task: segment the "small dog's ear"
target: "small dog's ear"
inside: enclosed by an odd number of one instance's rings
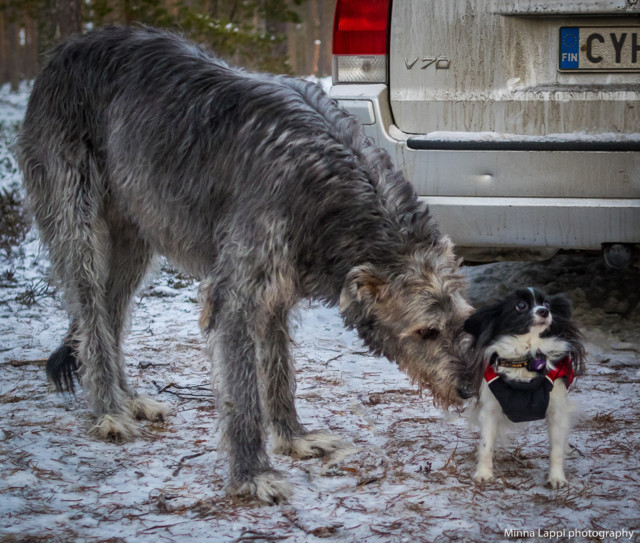
[[[550,309],[553,316],[560,316],[566,319],[570,319],[572,311],[570,299],[563,294],[559,294],[549,298]]]
[[[499,303],[494,305],[488,305],[479,309],[466,320],[464,324],[464,330],[473,336],[477,339],[481,337],[489,339],[493,334],[493,329],[495,325],[495,320],[500,311],[500,307]]]

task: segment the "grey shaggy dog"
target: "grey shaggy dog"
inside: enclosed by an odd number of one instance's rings
[[[53,273],[65,296],[72,323],[63,344],[48,360],[48,375],[59,389],[72,389],[76,371],[97,421],[92,431],[103,439],[130,440],[138,433],[137,419],[163,419],[167,407],[135,392],[126,380],[121,342],[129,304],[155,253],[165,255],[175,265],[201,279],[202,327],[212,364],[222,427],[229,449],[233,487],[270,504],[285,499],[291,494],[285,479],[272,468],[265,447],[265,429],[272,426],[276,452],[302,457],[329,455],[343,443],[325,432],[310,432],[300,423],[294,404],[295,383],[289,351],[288,313],[302,297],[339,305],[346,326],[356,329],[370,350],[396,362],[418,386],[430,388],[439,404],[458,405],[473,393],[476,369],[467,360],[469,338],[461,329],[470,311],[450,241],[440,233],[428,211],[385,152],[369,143],[354,118],[339,108],[316,85],[293,78],[249,73],[229,66],[182,38],[153,29],[112,27],[89,33],[58,46],[34,84],[19,144],[19,156],[31,208],[49,252]]]

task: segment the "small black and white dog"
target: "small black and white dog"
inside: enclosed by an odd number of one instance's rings
[[[496,435],[511,424],[546,418],[550,442],[550,467],[548,483],[553,489],[565,486],[564,463],[570,427],[571,406],[567,392],[575,376],[583,371],[585,355],[580,333],[572,321],[570,301],[562,294],[550,297],[536,288],[523,288],[515,291],[497,303],[480,308],[465,322],[465,330],[474,337],[474,348],[486,367],[477,404],[473,408],[473,417],[481,427],[481,441],[479,446],[477,467],[474,477],[475,482],[485,482],[493,477],[493,452]]]

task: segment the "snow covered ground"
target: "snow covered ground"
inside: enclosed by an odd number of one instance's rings
[[[143,423],[144,435],[132,444],[106,444],[87,436],[91,421],[81,391],[76,400],[54,393],[44,377],[44,360],[62,339],[68,323],[58,298],[47,283],[48,264],[33,228],[15,248],[0,252],[0,541],[107,541],[111,542],[206,541],[487,541],[540,539],[589,541],[634,540],[640,530],[640,397],[640,277],[637,271],[608,270],[597,255],[565,254],[543,263],[500,263],[466,268],[472,301],[478,304],[523,285],[569,294],[587,341],[589,374],[578,380],[572,394],[581,412],[570,440],[573,447],[567,466],[568,488],[555,491],[545,487],[548,449],[544,422],[532,423],[496,452],[496,481],[480,486],[472,483],[477,434],[462,418],[435,410],[427,393],[421,397],[391,362],[368,355],[358,338],[344,329],[337,311],[304,302],[292,326],[298,379],[297,402],[302,419],[312,428],[329,430],[350,440],[359,450],[346,458],[301,460],[272,455],[275,466],[287,474],[296,491],[290,504],[269,507],[231,497],[224,491],[229,469],[215,434],[217,411],[209,386],[209,369],[197,326],[196,283],[162,264],[135,300],[134,317],[125,347],[129,377],[139,390],[170,404],[172,412],[164,424]],[[29,88],[14,96],[0,86],[0,191],[18,187],[21,179],[10,149]]]

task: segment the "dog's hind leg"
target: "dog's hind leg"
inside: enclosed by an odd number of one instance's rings
[[[108,286],[114,242],[105,213],[104,189],[97,174],[89,175],[95,169],[88,166],[76,168],[68,166],[64,179],[59,179],[58,190],[76,195],[59,205],[57,210],[58,230],[49,240],[50,255],[65,292],[76,330],[72,330],[77,341],[78,373],[89,404],[98,421],[92,429],[100,438],[119,441],[132,439],[138,432],[130,404],[131,393],[126,384],[117,330],[121,323],[114,323],[113,319],[120,316],[114,310],[113,302],[108,295]]]
[[[104,439],[124,440],[132,438],[138,431],[129,404],[129,394],[120,386],[124,381],[120,352],[113,330],[108,299],[106,295],[112,244],[105,208],[107,194],[99,158],[94,155],[72,124],[60,125],[60,133],[54,134],[56,141],[40,142],[40,128],[32,119],[29,124],[26,119],[21,149],[21,162],[31,205],[39,227],[42,240],[48,246],[53,273],[64,293],[73,324],[56,362],[64,366],[72,364],[71,358],[76,356],[80,380],[92,410],[97,418],[97,423],[92,430]],[[45,119],[49,126],[58,127],[57,120]],[[43,152],[43,147],[51,151]]]
[[[300,423],[295,406],[295,376],[289,350],[290,339],[287,327],[288,317],[288,309],[283,305],[279,305],[272,311],[266,323],[264,336],[260,344],[261,367],[266,382],[265,401],[268,411],[269,419],[275,434],[274,452],[301,458],[325,456],[339,449],[344,449],[345,445],[340,439],[325,432],[309,432]]]
[[[126,385],[121,353],[116,332],[121,323],[113,324],[114,311],[107,294],[112,241],[106,221],[100,216],[78,227],[76,238],[70,245],[69,257],[74,271],[66,288],[74,293],[74,311],[77,317],[78,331],[78,348],[80,381],[97,420],[92,430],[103,439],[119,441],[132,439],[138,432],[130,405],[131,390]]]
[[[237,493],[251,495],[266,503],[272,504],[287,500],[292,491],[285,478],[272,468],[265,447],[264,417],[261,402],[258,377],[256,316],[259,312],[254,296],[243,297],[236,293],[223,292],[212,288],[207,296],[215,296],[216,302],[206,301],[201,324],[205,332],[209,353],[212,359],[214,381],[218,394],[217,399],[224,436],[228,442],[232,477]]]
[[[148,243],[140,237],[137,227],[124,219],[114,209],[110,209],[108,218],[111,241],[111,256],[109,262],[109,273],[106,291],[106,296],[110,322],[119,360],[119,365],[123,366],[123,355],[120,348],[125,324],[129,316],[131,299],[143,280],[153,255]],[[122,371],[119,375],[120,388],[130,397],[130,408],[135,418],[147,420],[163,420],[168,411],[167,406],[148,397],[137,393],[127,382],[125,375]]]
[[[550,444],[550,467],[548,479],[548,484],[555,489],[564,487],[567,483],[564,471],[564,463],[568,441],[568,436],[570,428],[571,406],[569,402],[567,390],[563,380],[557,379],[551,392],[547,414],[547,421]]]
[[[109,315],[108,322],[111,327],[120,365],[123,364],[120,348],[125,323],[128,317],[130,300],[142,281],[152,256],[151,250],[146,242],[138,236],[137,228],[119,217],[114,210],[110,210],[108,222],[110,241],[110,253],[108,264],[109,269],[105,297]],[[79,338],[78,317],[74,316],[67,334],[62,344],[47,360],[47,375],[59,391],[67,390],[74,393],[73,377],[77,377],[82,361],[78,359]],[[166,406],[143,395],[138,395],[127,382],[123,371],[119,375],[119,386],[130,398],[130,409],[137,419],[162,420],[168,410]]]

